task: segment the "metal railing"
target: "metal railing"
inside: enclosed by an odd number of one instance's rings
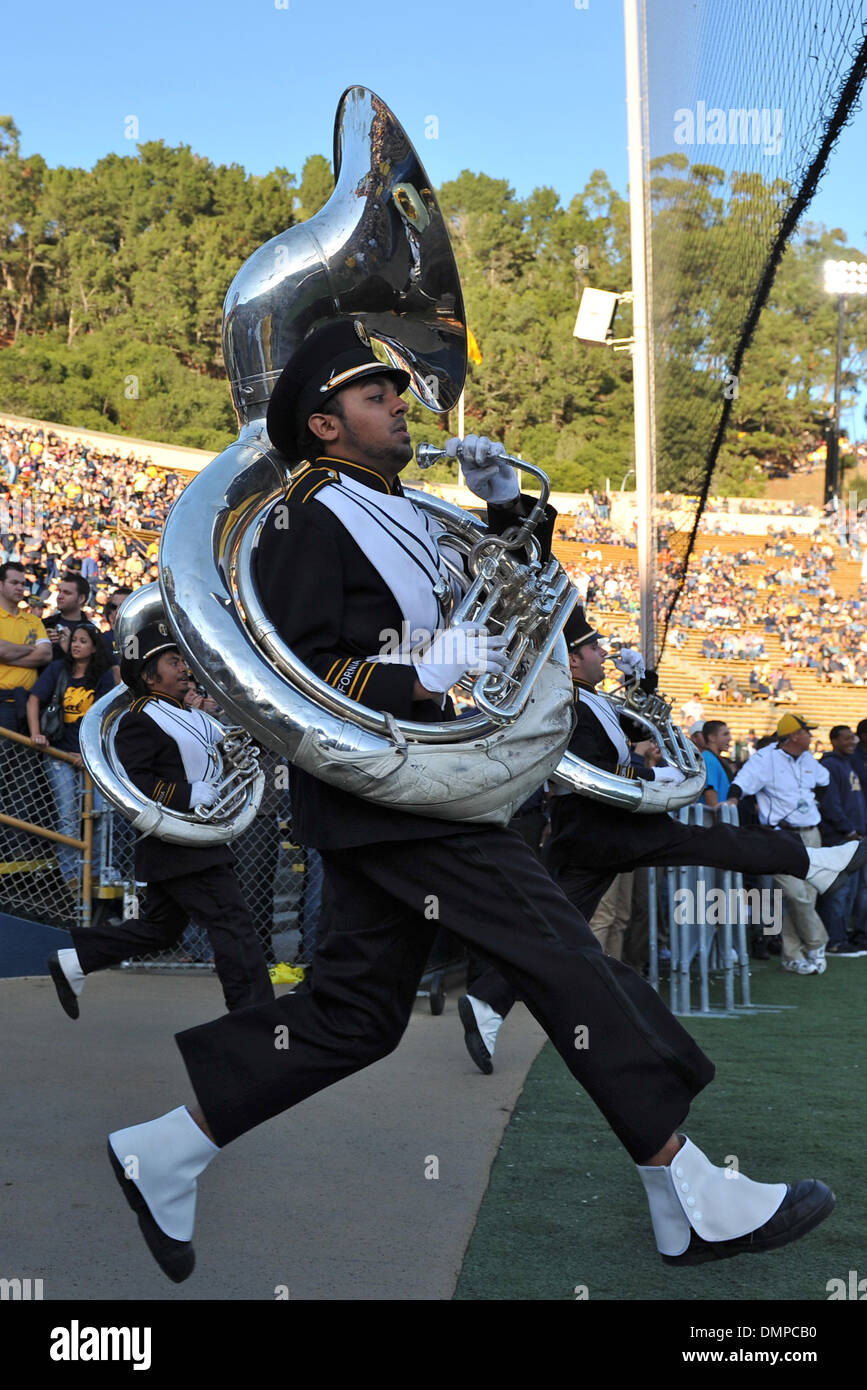
[[[735,1017],[787,1007],[754,1004],[750,992],[750,955],[748,934],[755,890],[745,892],[742,875],[737,871],[690,866],[649,870],[649,982],[660,993],[660,935],[667,934],[670,957],[669,1006],[673,1013],[683,1016]],[[698,802],[671,814],[683,824],[701,826],[717,823],[739,825],[737,807],[724,804],[714,811]],[[711,974],[721,977],[722,1004],[711,1004]],[[698,1007],[693,1006],[693,987],[698,993]]]
[[[94,826],[96,815],[93,784],[86,771],[76,766],[75,756],[53,748],[34,745],[28,737],[0,727],[0,907],[12,914],[60,926],[89,926],[92,912],[92,869],[94,858]],[[81,832],[73,835],[56,828],[64,819]],[[50,771],[52,766],[64,769],[62,778]]]

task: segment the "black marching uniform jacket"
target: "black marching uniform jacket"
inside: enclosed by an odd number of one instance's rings
[[[605,958],[592,933],[519,835],[507,828],[435,820],[372,804],[295,770],[292,783],[296,837],[321,850],[329,901],[311,980],[264,1009],[245,1009],[180,1033],[176,1040],[215,1141],[221,1145],[393,1050],[406,1027],[439,921],[503,970],[637,1162],[656,1152],[685,1117],[690,1099],[713,1076],[712,1066],[638,973]],[[421,721],[455,717],[434,701],[413,703],[415,669],[370,661],[384,646],[382,632],[402,630],[403,615],[388,585],[317,491],[335,472],[385,493],[389,484],[368,469],[334,460],[320,460],[296,474],[287,492],[288,528],[277,503],[263,526],[255,569],[265,608],[285,641],[316,675],[366,705]],[[575,1048],[575,1017],[605,1043],[583,1051]],[[492,507],[487,514],[491,529],[502,530],[517,519],[515,510]],[[432,922],[424,914],[426,883],[437,886],[439,917]],[[287,1026],[292,1041],[288,1051],[274,1049],[274,1027]],[[540,546],[550,545],[552,510]]]
[[[544,861],[554,870],[570,860],[579,837],[586,833],[588,820],[601,816],[606,819],[615,815],[622,834],[628,838],[632,829],[628,820],[624,822],[622,810],[574,793],[555,796],[551,803],[551,835]],[[573,679],[575,724],[568,748],[569,752],[605,772],[618,774],[627,778],[653,779],[653,772],[631,762],[625,767],[620,764],[617,749],[591,706],[580,699],[582,690],[595,694],[594,688]],[[620,720],[625,738],[633,740],[642,734],[629,720]]]
[[[147,703],[154,698],[183,709],[180,702],[162,693],[157,697],[149,695],[135,700],[120,722],[116,738],[117,753],[131,781],[145,797],[175,811],[185,812],[190,810],[191,785],[187,779],[178,744],[146,712]],[[138,881],[157,882],[208,869],[215,865],[234,862],[234,856],[227,845],[197,846],[176,845],[150,836],[137,840],[135,848],[135,871]]]
[[[402,495],[399,479],[390,486],[385,479],[362,465],[322,457],[296,474],[280,504],[288,507],[288,525],[275,506],[265,523],[258,547],[256,577],[264,606],[282,638],[314,673],[342,693],[374,709],[388,711],[398,718],[432,723],[456,718],[450,701],[443,710],[435,701],[413,701],[416,672],[412,665],[382,664],[365,660],[382,649],[385,631],[400,632],[404,614],[384,580],[336,515],[316,500],[316,493],[340,472],[378,492]],[[293,767],[290,776],[294,835],[302,843],[324,851],[382,841],[430,838],[466,832],[466,824],[423,817],[367,802]],[[491,505],[488,509],[488,528],[499,534],[528,514],[536,499],[522,497],[519,511]],[[549,555],[556,513],[551,507],[536,534],[544,559]]]

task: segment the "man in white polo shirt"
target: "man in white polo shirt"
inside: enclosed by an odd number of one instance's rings
[[[788,830],[798,835],[806,846],[814,848],[821,845],[819,826],[821,814],[817,800],[817,790],[829,786],[829,772],[809,752],[812,731],[816,726],[793,712],[781,717],[776,729],[777,741],[760,750],[740,769],[731,786],[729,798],[735,802],[742,795],[755,794],[760,823]],[[823,974],[826,968],[825,946],[829,938],[816,909],[817,888],[804,880],[778,873],[773,880],[784,894],[785,908],[783,917],[781,963],[784,970],[799,974]]]

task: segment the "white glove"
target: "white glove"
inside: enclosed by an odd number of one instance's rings
[[[451,457],[457,457],[460,448],[460,461],[466,483],[470,490],[488,503],[505,504],[517,499],[520,492],[516,471],[512,466],[498,459],[506,452],[502,443],[492,441],[483,436],[468,435],[462,440],[456,437],[449,439],[444,450]]]
[[[190,801],[190,810],[200,805],[209,806],[215,803],[220,798],[217,789],[210,784],[202,781],[196,781],[191,784]]]
[[[620,672],[628,678],[636,676],[640,678],[645,675],[645,665],[641,653],[636,650],[623,647],[620,651],[619,655],[614,658],[613,664]]]
[[[420,683],[425,689],[436,693],[445,694],[466,674],[501,674],[505,668],[507,639],[503,636],[492,636],[486,627],[469,624],[458,624],[438,632],[430,644],[413,656],[413,664]]]
[[[654,768],[654,776],[653,780],[660,783],[679,783],[685,780],[685,774],[678,769],[671,766],[666,765]]]

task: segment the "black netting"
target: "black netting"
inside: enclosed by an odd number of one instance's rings
[[[657,651],[661,654],[670,615],[679,597],[701,512],[708,496],[744,370],[750,370],[747,349],[788,240],[813,195],[837,135],[855,106],[867,66],[867,0],[654,0],[645,3],[644,91],[648,176],[650,319],[653,349],[657,515],[657,534],[672,556],[657,599]],[[694,494],[698,506],[673,513],[665,492]]]

